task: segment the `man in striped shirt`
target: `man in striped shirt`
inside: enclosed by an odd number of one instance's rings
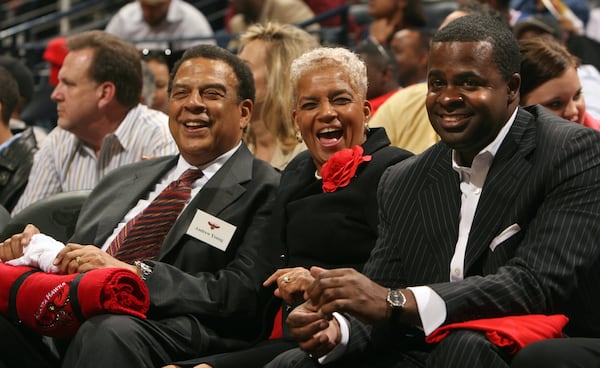
[[[69,37],[67,45],[69,50],[59,74],[59,82],[51,96],[57,104],[58,119],[57,126],[48,136],[35,157],[28,184],[13,211],[13,215],[36,201],[57,193],[93,188],[104,175],[117,167],[140,160],[144,157],[150,157],[174,154],[177,150],[168,128],[168,116],[140,104],[142,81],[140,57],[134,46],[119,38],[102,31],[88,31]]]

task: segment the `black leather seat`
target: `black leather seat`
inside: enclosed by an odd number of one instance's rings
[[[0,233],[3,231],[9,222],[11,217],[9,212],[8,211],[5,207],[0,205]]]
[[[36,202],[21,211],[11,218],[6,227],[2,230],[0,239],[3,240],[13,235],[21,232],[27,224],[31,223],[38,227],[42,233],[49,235],[61,242],[65,242],[70,238],[74,231],[77,220],[81,207],[89,195],[91,190],[78,191],[59,193]]]

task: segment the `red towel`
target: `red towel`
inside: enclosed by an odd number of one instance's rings
[[[149,306],[150,297],[145,283],[134,273],[128,270],[116,268],[97,269],[81,274],[62,275],[45,273],[30,267],[0,264],[0,312],[13,320],[23,324],[43,335],[64,338],[73,336],[83,321],[95,315],[108,313],[132,315],[144,319]]]
[[[428,343],[437,343],[447,336],[452,330],[461,329],[466,329],[484,331],[488,339],[496,345],[505,349],[507,353],[514,354],[528,344],[541,340],[551,338],[559,338],[563,337],[562,330],[569,320],[565,315],[560,314],[547,316],[548,315],[530,314],[532,315],[512,316],[474,320],[441,326],[425,338]]]

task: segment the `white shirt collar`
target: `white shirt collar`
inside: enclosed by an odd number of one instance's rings
[[[192,168],[196,168],[202,170],[204,177],[208,181],[231,157],[241,146],[241,140],[234,148],[230,150],[218,157],[214,160],[204,165],[198,166],[194,166],[189,163],[180,155],[178,161],[176,169],[173,173],[173,177],[178,178],[184,172],[188,169]]]

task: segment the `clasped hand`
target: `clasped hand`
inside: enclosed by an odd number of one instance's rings
[[[289,315],[286,321],[290,330],[291,336],[298,341],[303,350],[317,357],[324,355],[339,343],[341,335],[339,324],[331,317],[334,312],[347,313],[366,323],[378,323],[389,319],[389,308],[386,301],[387,289],[377,284],[359,272],[350,268],[327,270],[317,267],[312,267],[310,273],[314,280],[307,288],[304,294],[305,303],[294,309]]]

